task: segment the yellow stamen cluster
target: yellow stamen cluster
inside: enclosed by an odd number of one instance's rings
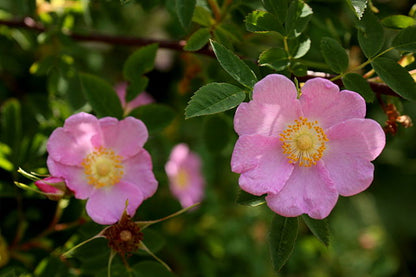
[[[288,126],[280,135],[280,139],[283,143],[282,146],[283,152],[288,158],[290,163],[297,164],[304,167],[310,167],[315,164],[321,159],[326,148],[325,144],[328,140],[322,128],[318,125],[318,121],[310,121],[304,117],[299,117],[299,119],[295,119],[294,124]]]
[[[180,189],[184,189],[188,187],[189,183],[189,175],[187,171],[185,169],[181,168],[178,171],[176,176],[175,179],[177,185]]]
[[[88,184],[92,185],[98,188],[108,186],[112,186],[120,181],[124,174],[122,162],[122,158],[120,155],[116,155],[112,149],[100,147],[94,151],[88,154],[83,160],[81,164],[84,168],[84,172],[87,176]]]

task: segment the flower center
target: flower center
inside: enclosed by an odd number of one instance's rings
[[[294,124],[288,126],[280,135],[280,139],[283,143],[282,146],[283,152],[288,158],[290,163],[299,164],[299,166],[308,167],[314,165],[321,159],[326,148],[325,144],[328,140],[322,128],[319,126],[317,121],[312,122],[303,117],[299,117],[299,119],[295,119]]]
[[[176,182],[179,188],[184,189],[188,186],[189,176],[188,172],[184,169],[180,168],[182,169],[179,169],[177,174],[176,177]]]
[[[98,188],[108,186],[112,186],[120,181],[124,174],[123,170],[123,166],[121,162],[122,158],[121,156],[115,154],[113,150],[108,148],[99,147],[96,151],[89,153],[83,160],[81,164],[84,168],[84,172],[86,175],[88,180],[88,184],[93,185]]]

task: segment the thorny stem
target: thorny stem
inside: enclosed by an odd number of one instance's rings
[[[106,43],[114,45],[137,46],[143,46],[157,42],[160,48],[169,49],[179,51],[184,51],[183,48],[186,44],[186,41],[174,41],[146,38],[131,37],[97,34],[91,33],[93,34],[84,35],[66,31],[65,34],[72,39],[79,41],[90,41]],[[0,25],[18,28],[23,28],[35,31],[40,33],[48,30],[40,23],[29,17],[27,17],[22,20],[0,20]],[[382,94],[400,97],[400,96],[384,83],[380,83],[368,81],[373,91],[377,94]],[[193,53],[196,53],[212,57],[216,57],[214,51],[208,47],[205,47]],[[355,68],[354,70],[363,68],[370,63],[376,58],[393,49],[389,48]],[[338,84],[343,84],[340,80],[343,76],[342,74],[337,76],[326,74],[323,76],[319,76],[331,80]],[[309,71],[307,75],[298,78],[299,81],[310,79],[322,74],[323,73]],[[209,3],[215,4],[216,0],[210,0]]]

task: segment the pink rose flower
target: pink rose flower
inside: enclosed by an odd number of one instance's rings
[[[240,173],[239,184],[244,191],[259,196],[267,193],[266,203],[274,212],[287,217],[294,217],[305,213],[316,219],[322,219],[328,216],[335,205],[339,195],[350,196],[358,193],[368,188],[373,179],[374,166],[371,162],[380,154],[385,145],[385,135],[380,125],[372,119],[365,119],[366,108],[364,99],[357,93],[345,90],[339,91],[338,87],[330,81],[320,78],[311,79],[304,84],[299,98],[294,83],[283,75],[271,74],[254,85],[253,100],[239,105],[234,118],[234,127],[239,136],[232,155],[231,165],[233,172]]]
[[[52,176],[36,181],[33,183],[43,192],[45,196],[51,200],[58,200],[63,198],[67,191],[66,185],[64,179],[57,177]]]
[[[204,195],[204,180],[201,173],[201,162],[199,156],[189,150],[188,146],[182,143],[175,146],[171,153],[168,161],[165,166],[165,168],[170,184],[170,189],[173,195],[178,198],[183,208],[185,208],[201,201]]]
[[[132,110],[140,106],[146,105],[155,102],[154,98],[149,94],[145,92],[141,92],[137,97],[132,100],[128,102],[126,102],[126,95],[127,83],[123,82],[118,84],[115,87],[116,92],[121,102],[125,114],[129,114]]]
[[[98,119],[92,115],[85,113],[78,113],[66,119],[64,126],[56,129],[51,135],[47,144],[47,148],[49,155],[47,162],[50,173],[54,176],[63,178],[69,189],[73,191],[76,198],[81,199],[87,199],[86,210],[89,216],[96,222],[100,224],[112,224],[118,221],[121,217],[128,201],[127,211],[130,216],[134,215],[136,210],[143,200],[153,195],[157,188],[157,182],[152,171],[152,164],[150,155],[143,147],[148,137],[148,132],[143,122],[132,117],[128,117],[120,121],[115,118],[109,117]]]

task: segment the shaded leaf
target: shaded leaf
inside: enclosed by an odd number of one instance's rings
[[[359,44],[365,56],[369,58],[375,56],[381,49],[383,45],[384,41],[384,31],[382,26],[379,22],[377,18],[371,11],[367,11],[358,25],[358,38]]]
[[[334,39],[327,37],[321,39],[320,45],[321,52],[326,62],[329,66],[334,72],[339,73],[345,72],[348,67],[349,61],[348,56],[345,50],[339,43],[339,42]]]
[[[260,55],[259,60],[259,64],[262,66],[267,66],[277,71],[281,71],[285,69],[286,69],[289,64],[289,59],[285,50],[281,48],[273,48],[263,51]]]
[[[400,31],[394,39],[392,43],[392,46],[399,50],[403,51],[416,52],[416,26],[412,26],[404,29]]]
[[[284,33],[284,31],[282,23],[276,16],[268,12],[264,11],[253,11],[252,13],[248,14],[246,18],[245,19],[246,29],[251,32],[266,32],[275,31],[280,33]]]
[[[364,98],[366,102],[373,102],[375,97],[375,95],[370,86],[368,82],[360,75],[356,73],[347,73],[343,78],[343,83],[346,88],[346,89],[357,92],[358,93]]]
[[[157,50],[158,50],[158,44],[151,44],[140,48],[130,55],[124,64],[123,69],[123,75],[126,80],[132,81],[140,77],[141,75],[150,71],[153,69]]]
[[[297,37],[303,32],[310,20],[313,13],[312,9],[307,4],[299,0],[295,0],[290,3],[285,22],[285,32],[288,37]]]
[[[411,100],[416,101],[416,84],[411,76],[408,71],[393,60],[388,58],[381,57],[376,59],[371,63],[374,69],[381,79],[389,86],[398,94],[404,98]]]
[[[148,129],[149,132],[159,131],[165,128],[172,122],[176,115],[174,110],[170,107],[163,104],[159,104],[154,103],[138,107],[131,111],[129,115],[137,118],[143,121]]]
[[[219,43],[211,40],[211,45],[220,64],[227,73],[236,80],[243,85],[251,89],[257,81],[257,78],[253,71],[236,55],[231,51]]]
[[[288,4],[288,0],[262,0],[264,8],[271,13],[272,13],[276,15],[282,20],[286,18],[287,14]]]
[[[141,77],[135,79],[131,82],[129,84],[127,87],[126,96],[125,98],[126,102],[132,101],[134,99],[141,93],[145,90],[147,86],[149,81],[147,77],[143,76],[139,76]]]
[[[240,189],[238,192],[236,202],[239,204],[247,206],[252,206],[252,207],[261,205],[265,203],[265,195],[261,196],[259,196],[253,195],[244,191]]]
[[[329,246],[330,240],[330,232],[328,223],[326,219],[320,220],[313,219],[308,216],[304,214],[302,217],[303,220],[315,237],[327,246]]]
[[[16,165],[19,155],[21,147],[20,147],[22,139],[23,134],[21,110],[21,106],[19,100],[12,98],[3,103],[1,110],[1,140],[7,144],[11,150],[10,157],[11,161]]]
[[[200,49],[205,45],[208,43],[210,36],[210,32],[209,28],[200,28],[200,29],[193,33],[187,41],[186,46],[185,44],[184,50],[189,51],[196,51]]]
[[[224,83],[210,83],[198,89],[192,97],[187,106],[185,110],[185,117],[186,119],[197,116],[212,114],[225,111],[233,108],[240,104],[244,100],[246,95],[244,91],[240,88],[236,86],[230,84]]]
[[[367,4],[367,0],[347,0],[347,2],[350,7],[359,20],[360,19],[361,19],[366,9]]]
[[[207,9],[203,7],[199,6],[196,6],[193,14],[192,21],[193,21],[203,26],[207,27],[211,26],[214,22],[214,20],[212,17],[211,12]]]
[[[112,116],[121,119],[123,112],[122,108],[121,103],[116,93],[111,85],[104,80],[91,74],[81,73],[80,77],[82,88],[86,98],[95,112],[98,117]]]
[[[380,22],[385,26],[390,28],[401,29],[413,26],[416,24],[416,19],[413,18],[409,16],[401,15],[393,15],[385,18]]]
[[[153,261],[143,261],[133,266],[132,269],[134,270],[137,277],[146,277],[150,276],[165,277],[171,277],[175,276],[164,267],[164,266],[157,262]]]
[[[195,8],[196,2],[196,0],[176,0],[176,10],[179,21],[184,28],[187,29],[191,22]]]
[[[280,271],[285,264],[292,253],[294,248],[295,243],[297,238],[299,221],[297,217],[283,217],[276,214],[273,219],[269,238],[270,242],[271,255],[273,264],[275,271]]]
[[[296,63],[290,64],[289,68],[290,72],[291,72],[296,76],[305,76],[307,73],[307,69],[306,65],[303,64],[299,62],[294,62]]]
[[[306,55],[310,48],[311,44],[311,40],[307,37],[306,36],[304,37],[300,37],[289,41],[292,41],[296,44],[291,47],[290,48],[293,58],[298,59]]]

